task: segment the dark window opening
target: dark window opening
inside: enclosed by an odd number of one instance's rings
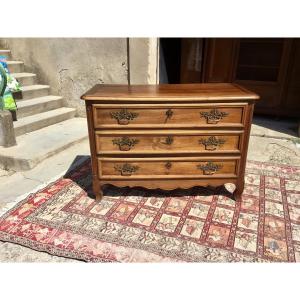
[[[160,38],[160,59],[159,63],[160,77],[160,83],[180,83],[180,76],[181,54],[181,38]]]

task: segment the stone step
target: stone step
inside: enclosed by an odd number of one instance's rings
[[[21,118],[51,110],[59,108],[63,106],[63,98],[60,96],[54,96],[50,95],[48,96],[40,97],[28,100],[21,101],[17,103],[18,110],[17,111],[17,115],[18,119]]]
[[[7,57],[7,59],[10,59],[11,57],[11,51],[9,50],[0,50],[0,56],[2,56],[3,55]]]
[[[17,137],[17,145],[9,148],[0,147],[0,167],[9,170],[22,171],[31,169],[43,160],[52,156],[86,139],[88,135],[86,118],[73,118],[24,135]]]
[[[22,73],[24,70],[24,63],[21,61],[7,61],[8,68],[10,73]]]
[[[77,109],[71,108],[63,107],[60,108],[41,113],[34,115],[21,118],[14,122],[15,135],[17,136],[37,130],[54,124],[74,117]]]
[[[49,88],[51,88],[47,85],[28,85],[30,86],[25,86],[21,87],[22,93],[22,99],[17,99],[17,101],[28,100],[34,98],[41,97],[49,95]]]
[[[34,85],[36,82],[36,74],[30,73],[11,73],[12,76],[17,79],[21,86],[23,86]]]

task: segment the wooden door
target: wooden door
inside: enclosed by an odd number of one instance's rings
[[[283,95],[282,110],[286,115],[300,117],[300,39],[293,39],[292,47],[290,55],[290,59],[288,71],[288,74],[286,78],[286,86],[285,91]]]
[[[203,78],[203,82],[209,82],[213,83],[224,82],[232,82],[233,80],[234,67],[236,59],[236,49],[237,39],[229,38],[214,38],[205,40],[204,63]]]
[[[291,49],[291,39],[275,38],[246,38],[244,39],[239,39],[237,46],[236,61],[236,65],[234,68],[233,81],[252,90],[261,96],[261,100],[257,104],[255,110],[257,112],[277,115],[282,114],[281,108],[282,104],[286,78],[289,64],[289,57]]]

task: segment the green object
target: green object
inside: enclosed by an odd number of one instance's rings
[[[6,110],[15,110],[17,109],[15,101],[12,94],[9,90],[10,89],[6,89],[6,90],[3,97],[3,105],[4,103],[3,108]]]
[[[11,92],[8,86],[8,76],[6,71],[2,64],[0,62],[0,74],[1,78],[0,87],[0,109],[3,110],[15,110],[17,109],[15,101]]]

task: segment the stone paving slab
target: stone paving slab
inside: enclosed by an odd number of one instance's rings
[[[265,162],[270,162],[282,164],[286,164],[296,166],[300,166],[300,149],[293,141],[281,139],[252,136],[250,138],[247,160],[253,160]]]
[[[9,148],[0,147],[0,166],[5,166],[6,169],[11,169],[19,171],[24,170],[28,170],[34,167],[44,160],[51,156],[61,152],[68,151],[68,147],[88,138],[87,123],[85,118],[73,118],[50,126],[22,135],[17,138],[17,145]]]
[[[27,262],[25,263],[32,262],[51,262],[55,263],[68,262],[80,262],[80,261],[72,259],[51,255],[47,253],[33,250],[16,244],[5,242],[1,242],[0,240],[0,262]]]
[[[58,154],[47,159],[31,170],[20,172],[16,172],[10,176],[2,176],[0,182],[0,211],[2,206],[31,191],[41,185],[47,183],[57,176],[62,175],[71,167],[74,167],[74,165],[87,157],[90,153],[88,140],[85,140],[77,144]]]

